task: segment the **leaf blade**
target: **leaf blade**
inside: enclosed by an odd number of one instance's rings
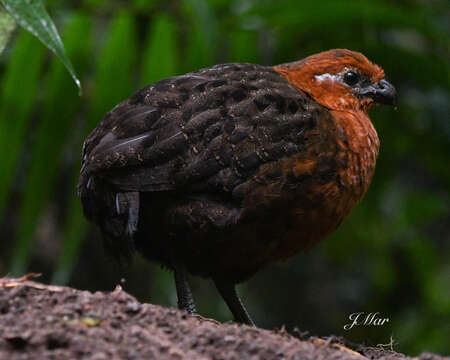
[[[55,25],[48,14],[41,0],[0,0],[2,4],[18,24],[35,36],[60,59],[70,74],[81,94],[81,84],[69,59],[65,51],[64,46]]]
[[[144,50],[142,71],[141,78],[141,85],[144,86],[167,77],[174,76],[177,70],[177,60],[178,56],[176,38],[176,25],[172,18],[164,14],[157,17],[154,23],[150,24],[148,31],[148,40]],[[161,61],[162,57],[166,61]]]
[[[12,254],[12,273],[19,274],[24,272],[29,261],[36,238],[36,230],[47,205],[55,196],[54,192],[59,173],[59,168],[63,167],[62,155],[75,125],[76,113],[82,102],[82,98],[76,96],[74,88],[69,77],[67,77],[63,65],[57,58],[53,58],[50,64],[49,72],[42,79],[42,90],[45,95],[41,105],[42,112],[35,130],[33,140],[26,150],[30,160],[25,169],[25,176],[23,186],[17,236]],[[70,20],[64,30],[67,40],[66,44],[68,52],[80,67],[88,61],[90,53],[90,20],[83,15],[75,14]],[[65,98],[61,99],[61,94],[66,94]],[[48,161],[51,155],[53,161]]]
[[[7,43],[13,30],[14,30],[16,26],[16,22],[14,20],[7,12],[2,9],[0,9],[0,54],[1,54],[6,46]]]
[[[19,163],[23,145],[26,137],[26,131],[29,125],[33,108],[37,102],[36,94],[40,78],[40,74],[44,61],[44,50],[40,44],[32,36],[25,32],[21,32],[11,52],[12,54],[7,66],[5,74],[0,85],[0,153],[3,154],[1,161],[0,184],[0,216],[2,216],[10,196],[9,192],[13,185],[13,180],[17,172],[17,167]],[[34,61],[29,61],[30,57]]]

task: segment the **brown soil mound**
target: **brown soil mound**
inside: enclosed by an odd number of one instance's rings
[[[306,359],[408,359],[401,354],[384,350],[357,346],[351,349],[335,338],[321,339],[316,338],[300,339],[283,331],[270,331],[231,323],[221,324],[213,320],[189,316],[181,311],[148,304],[142,304],[119,288],[110,293],[80,291],[66,287],[50,286],[24,279],[0,279],[0,359],[109,359]],[[444,359],[438,355],[423,354],[418,359]]]

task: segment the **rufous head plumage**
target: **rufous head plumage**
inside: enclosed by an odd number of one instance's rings
[[[291,84],[312,97],[320,104],[332,110],[343,111],[356,111],[360,110],[367,111],[374,103],[394,104],[396,99],[396,90],[386,79],[383,69],[369,61],[363,54],[345,49],[335,49],[316,54],[299,61],[275,66],[274,69],[286,77]]]

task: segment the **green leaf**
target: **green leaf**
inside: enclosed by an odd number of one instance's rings
[[[82,244],[89,226],[83,214],[79,198],[74,191],[74,192],[71,198],[66,221],[64,225],[64,239],[62,252],[52,278],[51,282],[55,284],[66,284],[70,279],[71,274],[76,261],[78,260]],[[75,190],[76,180],[72,184]]]
[[[27,33],[22,32],[15,43],[12,49],[10,58],[7,65],[6,71],[0,83],[0,154],[2,154],[0,162],[0,218],[6,204],[13,179],[16,172],[19,157],[22,152],[28,126],[31,119],[31,112],[36,102],[39,85],[39,75],[43,64],[44,56],[44,50],[40,43]]]
[[[217,20],[214,15],[212,11],[208,2],[204,0],[187,0],[185,5],[189,8],[196,23],[202,31],[201,35],[208,46],[213,47],[217,38],[218,27]]]
[[[406,7],[401,6],[382,1],[365,2],[358,0],[323,0],[319,2],[298,1],[294,2],[290,0],[280,0],[276,2],[261,2],[257,3],[245,13],[240,14],[243,18],[257,14],[267,19],[269,24],[279,27],[290,27],[295,28],[295,31],[302,32],[312,28],[334,28],[340,24],[348,25],[357,23],[387,25],[398,28],[411,27],[428,34],[443,38],[443,27],[432,21],[418,8],[411,7],[405,12]]]
[[[258,37],[256,32],[242,29],[238,29],[232,33],[231,42],[230,57],[230,61],[235,62],[245,62],[256,63],[258,60]]]
[[[0,54],[2,53],[8,41],[13,30],[15,29],[16,23],[12,17],[6,12],[2,9],[0,9]]]
[[[144,86],[156,81],[175,75],[176,69],[177,52],[176,35],[176,27],[174,22],[169,16],[161,15],[157,17],[155,22],[150,25],[148,33],[148,41],[145,47],[142,65],[141,85]],[[164,58],[164,62],[160,60]]]
[[[44,86],[43,91],[45,95],[43,101],[40,121],[34,132],[34,141],[31,145],[29,151],[31,157],[24,181],[21,207],[17,238],[14,244],[12,273],[19,274],[23,273],[27,264],[40,216],[54,193],[54,185],[59,174],[58,170],[62,165],[62,152],[71,135],[72,123],[76,118],[76,114],[82,100],[76,96],[76,90],[67,76],[63,66],[58,59],[53,58],[49,71],[43,82]],[[84,15],[75,15],[68,24],[65,30],[67,50],[77,64],[82,65],[86,63],[90,57],[90,21]],[[62,99],[60,94],[67,95]],[[53,161],[48,161],[50,155]]]
[[[137,36],[134,22],[132,16],[127,12],[120,12],[113,20],[106,31],[106,36],[104,45],[98,56],[98,60],[95,67],[93,98],[89,115],[89,126],[95,126],[108,111],[119,102],[130,96],[134,88],[133,81],[136,75],[137,44],[136,43]]]
[[[54,24],[44,7],[41,0],[0,0],[4,7],[12,16],[18,24],[34,35],[54,53],[58,56],[72,77],[79,89],[80,94],[81,96],[81,85],[79,80],[76,75],[72,65],[66,54],[62,41]]]
[[[190,22],[187,45],[181,66],[183,66],[182,70],[186,72],[195,70],[199,68],[213,65],[217,46],[217,20],[209,7],[209,4],[203,0],[189,0],[183,3],[184,9],[186,13],[190,18]]]
[[[140,13],[144,13],[149,11],[157,5],[158,5],[159,0],[134,0],[133,2],[133,6],[135,10],[139,11]]]

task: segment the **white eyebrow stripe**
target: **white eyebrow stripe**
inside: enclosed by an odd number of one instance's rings
[[[340,76],[338,75],[333,75],[328,73],[324,73],[324,74],[314,76],[316,80],[320,82],[325,81],[338,81],[340,80]]]

